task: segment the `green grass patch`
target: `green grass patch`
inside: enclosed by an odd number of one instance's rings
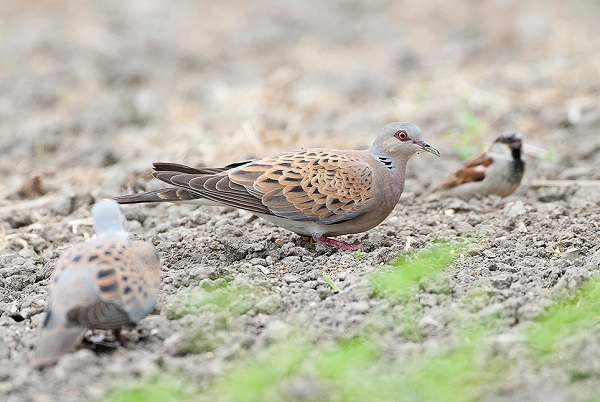
[[[245,360],[219,378],[205,390],[192,390],[180,382],[170,381],[169,377],[140,381],[128,387],[117,388],[109,393],[106,400],[115,401],[156,401],[160,400],[213,401],[279,401],[298,400],[357,401],[473,401],[478,400],[503,377],[509,367],[505,359],[498,356],[485,357],[485,341],[489,336],[489,329],[482,326],[473,325],[459,330],[460,336],[457,346],[441,353],[416,353],[400,362],[382,354],[375,336],[359,337],[337,341],[330,345],[316,344],[296,335],[275,344]],[[302,380],[301,387],[289,386],[296,380]]]
[[[374,296],[385,298],[397,303],[406,303],[410,297],[417,294],[419,288],[428,287],[429,291],[434,290],[438,293],[445,293],[451,291],[445,278],[440,275],[460,257],[460,256],[473,250],[473,239],[455,239],[453,240],[438,240],[430,247],[421,251],[407,253],[399,257],[390,263],[389,267],[375,271],[369,276]]]
[[[167,297],[166,306],[167,315],[169,319],[178,319],[190,314],[197,315],[209,312],[215,313],[225,311],[233,315],[241,315],[253,308],[257,301],[268,294],[267,290],[261,287],[256,287],[236,281],[227,281],[221,278],[214,281],[206,281],[199,285],[180,289],[174,294]]]
[[[471,289],[464,295],[463,300],[463,304],[468,311],[473,313],[481,310],[488,305],[489,300],[494,295],[494,290],[491,288],[476,287]]]
[[[600,277],[596,276],[590,280],[572,294],[560,297],[546,312],[536,319],[527,333],[527,343],[529,348],[537,357],[548,356],[553,356],[557,358],[565,352],[563,349],[566,339],[580,332],[593,330],[600,325]]]
[[[420,325],[420,321],[423,315],[422,306],[415,300],[406,304],[402,310],[393,315],[392,320],[395,326],[401,333],[404,339],[409,342],[423,342],[425,335]]]
[[[486,131],[488,126],[485,122],[478,120],[475,116],[470,113],[464,113],[461,117],[462,130],[449,132],[446,136],[454,151],[461,160],[466,160],[487,147],[486,146],[482,133]]]
[[[179,355],[194,354],[209,352],[226,343],[228,333],[235,324],[235,318],[252,310],[260,300],[270,293],[266,288],[248,285],[240,280],[227,281],[221,277],[213,281],[206,280],[195,286],[180,289],[177,293],[168,296],[164,307],[168,318],[173,320],[192,315],[198,317],[198,324],[186,330],[182,335],[182,341],[174,353]]]
[[[323,273],[323,277],[326,282],[334,292],[339,292],[340,290],[339,288],[324,271]]]
[[[431,294],[452,294],[447,273],[448,268],[462,255],[471,253],[479,247],[472,238],[463,239],[441,240],[434,241],[433,245],[423,250],[408,252],[391,261],[388,266],[383,267],[369,274],[369,281],[373,296],[388,300],[391,304],[396,306],[389,316],[389,321],[400,331],[405,340],[415,342],[421,342],[425,336],[419,324],[422,314],[422,308],[418,295],[422,289]],[[371,332],[379,332],[381,318],[376,318],[370,328]]]
[[[127,386],[118,387],[110,391],[103,400],[105,402],[162,402],[167,401],[174,402],[191,400],[195,392],[189,385],[186,385],[176,376],[164,373],[159,376],[141,380]]]
[[[300,367],[312,348],[309,342],[301,338],[292,336],[285,341],[277,343],[241,364],[217,380],[206,392],[201,400],[220,401],[274,401],[283,400],[279,386],[281,382],[297,373]]]
[[[183,335],[184,342],[178,352],[180,355],[193,354],[199,354],[213,351],[218,347],[224,344],[228,327],[219,327],[219,325],[212,322],[208,324],[202,322],[200,325]],[[219,314],[215,321],[219,322],[228,319],[221,314]],[[223,324],[227,325],[228,323]]]
[[[378,317],[372,316],[374,326],[366,325],[360,335],[349,339],[313,342],[300,330],[252,355],[237,355],[231,368],[212,382],[206,389],[195,389],[192,396],[184,385],[171,393],[195,401],[286,401],[290,400],[327,401],[395,401],[399,400],[472,401],[479,399],[503,377],[508,366],[504,357],[490,355],[486,349],[493,327],[482,320],[450,323],[456,335],[455,345],[436,353],[396,351],[395,346],[382,344],[380,333],[400,328],[407,340],[421,341],[424,336],[419,326],[422,310],[418,297],[422,290],[442,294],[450,292],[447,280],[447,269],[462,255],[473,252],[478,247],[472,239],[457,239],[450,241],[439,241],[423,251],[404,254],[389,265],[368,276],[373,294],[391,301],[391,312]],[[231,283],[194,288],[193,295],[185,294],[176,315],[196,314],[206,311],[206,304],[219,306],[221,314],[226,314],[239,297],[250,299],[257,290]],[[129,388],[113,391],[110,395],[129,396],[147,388],[143,380]],[[204,344],[206,334],[199,334],[200,343]]]
[[[400,363],[386,358],[379,349],[376,335],[340,340],[329,346],[322,345],[312,346],[309,341],[293,338],[273,346],[259,355],[255,360],[233,370],[220,379],[203,394],[202,400],[237,401],[280,401],[293,400],[286,385],[297,379],[304,379],[303,385],[312,391],[307,400],[347,401],[395,401],[399,400],[416,401],[426,400],[435,401],[474,401],[479,399],[505,375],[509,366],[506,360],[500,356],[485,357],[485,341],[490,337],[489,327],[482,325],[472,325],[459,329],[459,340],[457,346],[439,354],[415,354]]]
[[[407,400],[450,401],[474,401],[479,400],[505,376],[510,366],[507,358],[500,355],[491,356],[486,353],[486,342],[491,334],[491,326],[478,322],[458,329],[458,345],[444,353],[421,356],[415,356],[402,366],[405,373],[396,385],[405,391],[402,396]]]

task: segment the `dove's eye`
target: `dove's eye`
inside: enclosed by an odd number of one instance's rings
[[[409,139],[407,134],[406,131],[402,130],[400,130],[394,134],[394,138],[395,137],[401,141],[405,141]]]

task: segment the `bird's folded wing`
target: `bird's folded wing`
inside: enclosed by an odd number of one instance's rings
[[[68,320],[82,326],[104,329],[114,329],[130,323],[136,323],[154,308],[157,290],[160,279],[160,264],[152,246],[139,242],[130,243],[126,241],[104,242],[95,240],[69,251],[63,259],[68,267],[68,271],[62,269],[62,264],[57,264],[57,273],[72,275],[81,272],[87,272],[88,278],[79,281],[80,285],[72,291],[78,295],[77,301],[67,314]]]
[[[319,149],[310,149],[302,151],[286,153],[274,158],[270,158],[253,161],[215,174],[202,174],[178,173],[182,170],[158,171],[153,174],[158,179],[184,188],[192,193],[222,204],[247,210],[255,213],[273,215],[299,221],[311,221],[324,224],[339,223],[356,217],[363,213],[373,196],[373,183],[372,172],[367,162],[356,153],[337,153],[332,151]]]
[[[96,302],[83,306],[78,306],[74,307],[68,311],[67,316],[69,321],[85,327],[101,329],[117,329],[132,323],[127,313],[118,306],[112,303],[108,303],[98,299]]]
[[[143,242],[117,242],[113,243],[106,243],[100,251],[96,266],[95,279],[97,293],[101,302],[88,306],[87,314],[96,314],[98,319],[93,326],[101,328],[99,322],[103,320],[107,322],[116,323],[126,318],[126,323],[136,323],[152,311],[154,307],[160,279],[160,263],[153,247]]]
[[[487,167],[493,163],[493,159],[484,153],[467,161],[457,170],[437,185],[434,191],[447,190],[455,187],[464,183],[480,181],[485,178]]]

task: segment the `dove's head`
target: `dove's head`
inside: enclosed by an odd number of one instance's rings
[[[422,151],[429,152],[440,157],[439,151],[424,141],[423,135],[421,129],[414,124],[403,122],[394,122],[388,124],[382,128],[379,134],[376,138],[370,150],[371,153],[378,156],[397,158],[402,158],[405,162],[414,155]]]
[[[128,235],[125,229],[125,219],[118,204],[112,200],[104,199],[95,204],[92,209],[92,213],[94,220],[94,225],[96,230],[96,234],[98,238],[113,236],[115,236],[127,239]]]

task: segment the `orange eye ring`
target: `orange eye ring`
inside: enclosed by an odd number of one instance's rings
[[[402,141],[404,141],[408,139],[408,135],[407,134],[404,130],[397,131],[394,135],[396,138]]]

